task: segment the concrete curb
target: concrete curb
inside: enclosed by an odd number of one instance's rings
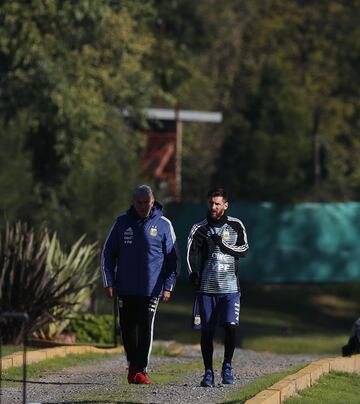
[[[360,354],[349,357],[340,357],[323,359],[313,362],[293,375],[289,375],[245,402],[245,404],[278,404],[283,403],[286,399],[300,391],[315,384],[322,375],[330,372],[331,371],[337,371],[355,373],[360,373]]]
[[[339,357],[323,359],[313,362],[294,374],[287,376],[245,402],[245,404],[281,404],[288,398],[300,391],[315,384],[322,375],[333,371],[337,371],[355,373],[360,373],[360,354],[349,357]],[[98,348],[93,346],[81,345],[75,346],[65,346],[41,349],[27,352],[27,364],[30,364],[57,357],[63,357],[71,354],[96,353],[124,353],[122,345],[116,348]],[[1,358],[1,363],[2,369],[6,369],[23,365],[23,352],[17,352]],[[195,344],[193,348],[200,349],[199,344]]]
[[[30,364],[57,357],[64,357],[70,354],[97,353],[123,353],[123,347],[111,348],[98,348],[93,346],[81,345],[77,345],[75,346],[65,346],[50,348],[41,349],[33,351],[27,351],[26,360],[28,365]],[[5,356],[1,360],[1,365],[2,369],[6,369],[23,365],[23,352],[18,352]]]

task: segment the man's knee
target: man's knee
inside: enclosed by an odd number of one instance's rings
[[[201,331],[201,335],[202,337],[213,338],[215,331],[215,329],[211,328],[203,328]]]
[[[224,325],[224,329],[227,330],[234,332],[235,332],[237,328],[237,324],[229,323],[225,323]]]

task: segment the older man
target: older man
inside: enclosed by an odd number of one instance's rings
[[[108,296],[112,297],[116,293],[118,297],[120,324],[122,338],[128,362],[128,383],[133,384],[147,384],[151,383],[147,373],[147,367],[152,345],[154,320],[159,300],[168,301],[174,288],[179,266],[179,257],[175,234],[170,220],[163,216],[162,206],[154,200],[154,196],[150,186],[142,185],[134,189],[132,206],[127,211],[116,219],[105,242],[102,254],[101,267],[104,286],[107,290]]]

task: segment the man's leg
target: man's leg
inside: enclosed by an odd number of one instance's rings
[[[201,349],[203,360],[205,371],[203,378],[200,385],[204,387],[214,387],[214,383],[213,360],[213,343],[214,333],[215,329],[202,329],[201,334]]]
[[[138,377],[139,383],[150,383],[150,380],[146,377],[142,377],[141,375],[145,376],[147,372],[147,368],[152,347],[155,315],[158,305],[159,299],[156,297],[140,297],[139,314],[138,333],[139,331],[138,343],[137,358],[136,362],[138,367],[137,371],[141,373]]]
[[[128,381],[130,384],[135,382],[136,364],[137,340],[137,314],[136,303],[133,297],[120,297],[118,300],[119,316],[121,335],[129,367],[128,377]]]
[[[231,323],[226,323],[224,327],[225,332],[224,339],[224,362],[231,363],[232,361],[233,356],[236,344],[236,325],[230,324]]]
[[[219,305],[219,313],[221,322],[224,326],[224,330],[225,334],[224,339],[224,359],[222,367],[222,383],[227,384],[234,384],[234,378],[232,374],[232,360],[236,344],[236,328],[239,323],[240,301],[240,293],[231,293],[233,294],[224,295],[220,298]]]
[[[201,349],[203,360],[205,370],[209,369],[213,370],[213,344],[214,330],[210,329],[203,329],[201,332]]]
[[[198,294],[198,304],[199,312],[201,320],[201,349],[205,371],[203,378],[200,385],[204,387],[214,387],[213,356],[213,341],[216,324],[217,313],[216,312],[216,297],[204,294]]]
[[[234,384],[234,378],[232,374],[232,360],[236,344],[236,325],[228,323],[224,325],[225,336],[224,337],[224,359],[222,367],[222,384]]]

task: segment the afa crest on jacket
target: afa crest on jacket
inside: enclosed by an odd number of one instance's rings
[[[163,208],[156,201],[150,215],[145,219],[140,219],[133,207],[117,218],[112,227],[105,242],[101,259],[101,268],[104,287],[116,287],[119,296],[133,295],[146,296],[160,296],[164,289],[172,292],[180,267],[179,252],[173,227],[169,219],[163,216]]]

